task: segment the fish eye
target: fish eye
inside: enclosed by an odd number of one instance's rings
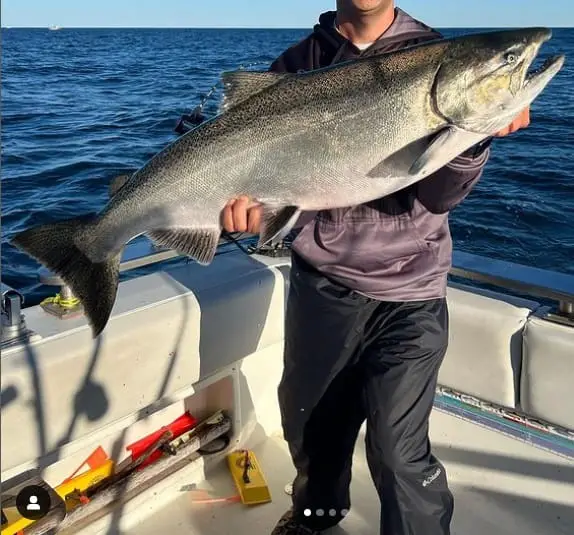
[[[511,52],[506,54],[504,60],[505,58],[506,63],[511,64],[513,64],[517,62],[518,56],[514,53]]]

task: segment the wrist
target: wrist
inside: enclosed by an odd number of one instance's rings
[[[484,153],[490,146],[493,140],[493,137],[490,137],[471,147],[461,154],[461,156],[470,158],[474,159],[479,157],[484,154]]]

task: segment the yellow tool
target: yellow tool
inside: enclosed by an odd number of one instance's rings
[[[103,479],[112,475],[114,468],[114,464],[113,460],[109,459],[98,467],[87,471],[66,481],[54,489],[59,496],[64,499],[67,513],[82,503],[81,497],[82,493]],[[19,513],[16,506],[3,508],[7,523],[2,526],[1,535],[16,535],[34,522],[34,520],[23,518]]]
[[[4,518],[2,519],[6,521],[1,531],[1,535],[15,535],[25,527],[34,522],[33,520],[28,520],[20,516],[18,511],[15,506],[11,507],[4,507],[2,511]]]
[[[267,484],[255,455],[252,450],[238,450],[231,453],[227,456],[228,465],[242,502],[247,505],[252,505],[271,502],[271,495]]]
[[[81,494],[104,479],[111,476],[114,470],[114,460],[108,459],[98,467],[87,471],[66,481],[55,488],[56,492],[65,500],[67,513],[82,503],[80,498]]]

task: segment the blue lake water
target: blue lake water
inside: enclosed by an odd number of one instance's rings
[[[280,52],[307,34],[308,30],[65,29],[56,32],[43,29],[11,29],[2,31],[2,279],[35,300],[50,290],[37,285],[37,263],[5,242],[11,235],[32,225],[99,210],[106,203],[108,183],[116,174],[141,166],[147,159],[177,137],[173,129],[181,115],[196,106],[201,96],[214,84],[222,71],[253,63],[269,64]],[[574,274],[574,29],[557,29],[544,53],[566,53],[567,60],[565,68],[533,105],[531,127],[508,138],[496,140],[483,178],[464,203],[451,214],[451,228],[456,249]],[[213,112],[218,100],[210,101],[205,111]],[[442,30],[447,36],[467,30]]]

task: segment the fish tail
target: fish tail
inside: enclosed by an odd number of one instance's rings
[[[95,338],[103,331],[109,319],[116,297],[119,278],[119,268],[121,257],[121,251],[99,262],[94,262],[76,243],[84,243],[84,248],[89,254],[90,241],[85,239],[87,229],[94,226],[98,217],[83,217],[38,226],[17,234],[10,242],[34,258],[60,277],[69,287],[82,304]]]

